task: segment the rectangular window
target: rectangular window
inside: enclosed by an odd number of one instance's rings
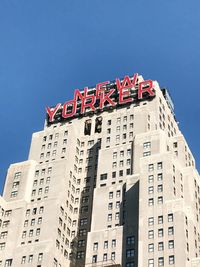
[[[149,187],[148,188],[148,194],[153,194],[154,190],[154,188],[155,187],[151,186]]]
[[[103,174],[100,175],[100,180],[106,180],[107,178],[107,173]]]
[[[134,257],[134,249],[128,249],[126,252],[126,258]]]
[[[164,232],[163,229],[158,229],[158,237],[163,237]]]
[[[158,266],[164,266],[164,259],[165,258],[162,257],[158,258]]]
[[[104,241],[104,249],[107,249],[108,247],[108,241]]]
[[[157,165],[157,170],[161,170],[163,167],[163,166],[162,162],[158,162]]]
[[[154,252],[154,244],[152,243],[148,245],[148,252]]]
[[[169,240],[168,243],[168,247],[169,249],[173,249],[174,247],[174,240]]]
[[[97,242],[93,244],[93,251],[97,251],[98,249],[98,242]]]
[[[144,149],[151,148],[151,142],[145,142],[144,144],[143,142],[143,147]]]
[[[157,175],[157,180],[160,181],[164,180],[163,179],[163,175],[164,174],[160,173]]]
[[[149,164],[148,167],[148,171],[153,171],[154,169],[154,165],[153,164]]]
[[[154,231],[153,230],[149,230],[148,233],[148,237],[149,239],[153,239],[154,237]]]
[[[159,242],[158,245],[158,251],[163,251],[164,249],[164,243],[163,242]]]
[[[130,236],[128,237],[127,238],[127,245],[133,245],[135,242],[135,237],[134,236]]]
[[[168,222],[173,222],[173,214],[168,214]]]
[[[148,199],[148,204],[149,206],[153,206],[154,204],[154,200],[155,199],[152,198]]]
[[[158,224],[163,224],[163,216],[158,216]]]
[[[148,178],[148,182],[151,183],[154,181],[154,176],[153,175],[149,175]]]
[[[150,226],[154,225],[154,217],[149,217],[148,220],[148,226]]]
[[[174,255],[170,255],[172,256],[169,256],[169,265],[171,265],[175,264],[175,259]]]
[[[154,259],[149,259],[148,262],[148,267],[154,267]]]

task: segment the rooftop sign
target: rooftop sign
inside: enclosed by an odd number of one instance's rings
[[[68,101],[63,104],[59,103],[53,108],[47,107],[46,110],[48,117],[48,123],[52,123],[57,122],[93,112],[99,112],[122,105],[150,98],[155,96],[155,91],[153,87],[153,80],[146,80],[138,83],[138,74],[136,73],[132,77],[126,76],[121,81],[118,77],[114,82],[107,81],[103,82],[97,84],[96,87],[91,89],[86,86],[83,91],[76,89],[74,93],[74,99]]]

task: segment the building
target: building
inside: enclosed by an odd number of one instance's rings
[[[74,99],[63,104],[59,104],[52,108],[47,108],[47,117],[44,130],[33,134],[28,161],[12,164],[8,170],[3,195],[0,200],[1,206],[0,250],[0,266],[29,267],[96,267],[100,266],[115,267],[156,267],[160,266],[185,267],[200,267],[200,183],[199,175],[195,167],[195,161],[184,137],[180,131],[174,113],[173,104],[167,90],[161,89],[156,81],[144,81],[142,77],[136,74],[131,78],[127,76],[123,79],[99,84],[94,88],[86,89],[82,92],[76,91]]]

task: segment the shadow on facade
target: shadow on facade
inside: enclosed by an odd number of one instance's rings
[[[92,210],[93,206],[93,197],[94,189],[96,186],[97,169],[99,149],[101,148],[101,139],[96,144],[89,148],[89,152],[86,157],[90,159],[85,166],[87,168],[87,172],[85,172],[85,176],[81,176],[81,180],[84,180],[84,187],[80,195],[80,206],[78,218],[78,223],[77,234],[74,238],[71,244],[71,251],[73,256],[69,267],[85,267],[85,262],[87,242],[87,236],[91,229]],[[85,257],[78,258],[78,253],[83,253]],[[79,244],[83,241],[83,245]],[[84,152],[87,153],[87,151]]]
[[[138,243],[139,211],[139,181],[136,182],[136,183],[131,186],[127,191],[124,185],[123,192],[123,197],[122,202],[120,208],[120,225],[123,225],[123,233],[122,254],[122,267],[125,267],[127,263],[129,263],[134,262],[134,266],[138,266]],[[130,256],[131,252],[131,250],[133,250],[134,256]]]

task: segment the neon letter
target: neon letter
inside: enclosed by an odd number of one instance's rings
[[[150,96],[154,96],[155,94],[153,90],[152,91],[153,87],[153,81],[151,80],[147,80],[145,81],[144,81],[140,83],[139,84],[138,95],[138,99],[142,99],[143,97],[143,93],[148,92],[148,93]]]
[[[94,105],[96,101],[96,99],[95,95],[88,95],[88,89],[86,86],[84,89],[84,94],[83,96],[79,90],[76,90],[75,93],[75,98],[76,100],[78,96],[81,100],[82,101],[81,106],[81,114],[83,114],[84,113],[86,108],[88,107],[92,109],[91,110],[95,111],[95,109]],[[90,101],[89,103],[87,102]]]
[[[65,118],[73,117],[76,113],[76,111],[77,103],[75,99],[73,100],[71,100],[64,103],[62,113],[62,117]],[[67,113],[67,107],[72,105],[72,109],[70,113]]]
[[[123,89],[129,89],[133,87],[135,87],[135,86],[138,76],[137,72],[136,74],[134,74],[132,82],[131,81],[130,77],[129,76],[125,76],[123,82],[122,80],[122,84],[118,78],[117,77],[116,82],[116,83],[118,90]]]
[[[59,108],[60,108],[61,104],[60,102],[59,104],[57,104],[55,108],[51,108],[47,107],[46,110],[46,111],[49,116],[49,120],[51,123],[54,119],[54,117]]]

